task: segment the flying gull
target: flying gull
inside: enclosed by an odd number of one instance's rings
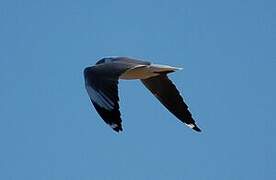
[[[84,69],[85,86],[92,103],[101,117],[111,128],[117,132],[122,131],[122,122],[119,109],[118,82],[119,79],[131,80],[140,79],[142,82],[157,99],[173,114],[181,121],[194,130],[200,132],[200,128],[196,124],[188,108],[176,87],[168,77],[167,74],[180,70],[180,68],[164,65],[153,64],[149,62],[125,57],[108,57],[101,59],[93,66]]]

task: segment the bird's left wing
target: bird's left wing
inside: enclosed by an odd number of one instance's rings
[[[112,129],[118,132],[122,130],[121,120],[119,108],[118,83],[118,79],[121,74],[129,68],[126,66],[116,64],[111,66],[111,64],[106,64],[104,65],[100,65],[91,67],[85,69],[84,73],[85,81],[85,86],[90,98],[92,103],[99,114],[106,123],[112,127]]]

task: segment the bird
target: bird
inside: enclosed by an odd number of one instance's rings
[[[119,102],[118,87],[119,79],[128,80],[140,80],[149,91],[176,117],[190,128],[198,132],[202,131],[196,124],[188,107],[173,82],[168,78],[168,74],[183,69],[166,65],[154,64],[148,61],[127,57],[103,57],[92,66],[86,67],[83,72],[84,73],[85,87],[92,103],[100,116],[114,131],[118,132],[123,131],[121,115],[119,108]]]

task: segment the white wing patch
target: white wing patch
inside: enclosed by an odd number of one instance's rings
[[[113,123],[109,126],[112,126],[110,127],[114,129],[118,127],[118,125],[114,123]]]
[[[193,124],[185,124],[190,128],[194,128],[196,126]]]
[[[99,90],[99,92],[93,89],[91,86],[87,85],[86,88],[89,95],[92,100],[93,101],[98,105],[103,108],[105,108],[105,109],[110,111],[112,110],[114,106],[114,102],[111,101],[103,92]]]

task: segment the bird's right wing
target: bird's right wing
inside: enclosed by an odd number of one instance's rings
[[[172,82],[167,76],[166,74],[159,74],[161,75],[157,76],[146,79],[141,80],[144,85],[149,89],[162,104],[173,114],[181,121],[183,122],[189,127],[195,130],[195,131],[201,131],[197,126],[187,106],[184,101],[176,87]]]

